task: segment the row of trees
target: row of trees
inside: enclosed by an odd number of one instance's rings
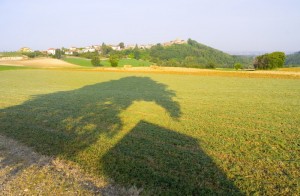
[[[43,53],[40,51],[37,50],[33,52],[22,52],[22,55],[24,55],[30,58],[43,57],[50,56],[47,54]],[[55,53],[54,55],[49,55],[52,56],[54,58],[60,59],[61,58],[63,54],[62,50],[58,49],[57,50],[56,48]]]
[[[116,67],[118,66],[119,58],[117,55],[110,55],[109,60],[112,67]],[[91,62],[93,66],[101,66],[100,59],[98,55],[96,55],[92,57]]]
[[[30,58],[42,57],[46,55],[39,51],[35,51],[33,52],[22,52],[22,55],[28,56]]]

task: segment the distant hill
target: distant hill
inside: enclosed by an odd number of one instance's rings
[[[286,59],[285,64],[287,67],[296,66],[300,66],[300,51],[295,53],[294,53],[286,56]]]
[[[164,66],[172,66],[189,67],[210,68],[211,66],[216,67],[233,67],[234,63],[238,62],[244,64],[245,68],[252,64],[253,57],[241,56],[234,56],[213,48],[197,42],[197,41],[189,39],[186,44],[175,44],[168,46],[164,46],[160,44],[154,46],[149,50],[151,59],[151,61]]]

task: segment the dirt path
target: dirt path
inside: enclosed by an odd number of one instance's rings
[[[1,195],[139,195],[140,191],[135,188],[134,187],[128,190],[117,186],[114,186],[102,179],[84,173],[79,167],[74,164],[70,163],[54,158],[41,155],[35,152],[31,149],[9,138],[0,135],[0,189]]]

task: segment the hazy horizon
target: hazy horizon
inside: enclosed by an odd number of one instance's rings
[[[0,0],[0,24],[2,28],[0,32],[0,51],[13,51],[25,46],[37,50],[43,50],[53,47],[87,46],[104,42],[110,44],[117,44],[121,42],[128,44],[134,44],[161,43],[179,38],[186,39],[191,38],[201,43],[229,53],[243,53],[261,51],[277,51],[292,52],[300,50],[300,1],[294,0],[267,0],[263,1],[237,0],[224,1],[218,0],[203,0],[199,1],[193,0],[158,1],[158,0],[143,2],[132,0],[125,1],[117,0],[112,1],[104,0],[99,1],[93,0],[84,1],[74,0],[59,1],[55,0],[48,1],[28,0]]]

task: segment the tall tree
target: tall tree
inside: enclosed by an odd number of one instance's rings
[[[95,55],[95,56],[92,57],[91,62],[93,66],[100,66],[100,61],[99,57]]]
[[[108,46],[104,43],[102,43],[101,50],[102,55],[106,55],[111,54],[109,53],[113,51],[113,49],[109,46]]]
[[[60,59],[61,59],[62,54],[60,49],[56,49],[55,52],[55,56],[54,54],[55,58]]]
[[[268,53],[256,57],[253,64],[255,69],[273,69],[283,67],[285,60],[285,53],[283,52],[275,52],[268,54]]]
[[[140,57],[141,53],[139,47],[138,49],[138,45],[136,45],[133,51],[134,58],[138,60],[140,59]]]
[[[119,58],[117,55],[110,55],[109,60],[111,64],[112,67],[117,67],[118,66]]]
[[[119,45],[120,48],[123,49],[125,48],[125,44],[122,42],[120,42]]]

